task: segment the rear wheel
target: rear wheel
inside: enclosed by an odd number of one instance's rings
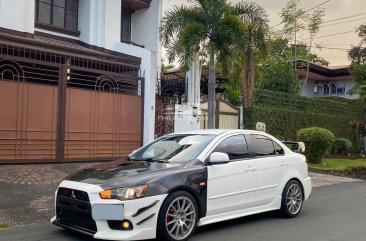
[[[179,191],[173,193],[168,196],[162,205],[159,214],[158,218],[157,231],[157,239],[167,241],[184,241],[189,239],[193,233],[197,225],[198,217],[198,209],[197,204],[194,198],[188,193],[183,191]]]
[[[289,218],[293,218],[297,216],[300,212],[302,208],[304,197],[304,195],[303,190],[301,185],[298,181],[294,180],[290,180],[286,185],[283,191],[282,195],[281,212],[285,217]]]

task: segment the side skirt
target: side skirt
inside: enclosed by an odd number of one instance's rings
[[[256,207],[255,207],[248,209],[219,214],[214,215],[205,217],[200,219],[198,226],[202,226],[213,223],[229,220],[233,219],[247,216],[261,213],[275,210],[279,210],[281,206],[281,196],[278,196],[275,201],[267,205]]]

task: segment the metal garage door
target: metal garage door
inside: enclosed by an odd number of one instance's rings
[[[57,67],[39,65],[0,59],[0,160],[24,160],[47,159],[56,159],[57,117],[58,89],[57,85],[58,71]],[[45,77],[41,75],[41,72],[49,75],[44,84],[33,83],[25,81],[25,75],[29,76],[29,81],[33,79],[41,80]]]
[[[143,79],[136,76],[136,69],[118,69],[112,65],[105,67],[97,66],[97,62],[89,65],[99,69],[86,68],[77,66],[82,64],[80,59],[76,59],[67,64],[47,63],[28,59],[12,58],[2,55],[0,50],[0,163],[14,163],[47,162],[82,160],[109,160],[129,153],[140,146],[142,141],[142,91]],[[111,69],[110,72],[101,69]]]
[[[123,156],[129,154],[132,150],[136,149],[141,145],[142,125],[141,117],[142,111],[141,85],[125,78],[123,81],[118,79],[119,77],[108,75],[101,76],[97,73],[84,70],[80,69],[69,69],[66,92],[65,133],[65,137],[64,158],[70,158],[74,159],[83,158],[106,158],[110,159],[114,157]]]

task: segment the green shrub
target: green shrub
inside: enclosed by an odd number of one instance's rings
[[[352,142],[350,140],[343,138],[337,138],[333,144],[333,148],[332,148],[334,153],[339,154],[345,154],[349,153],[352,147]]]
[[[306,151],[305,154],[307,158],[310,163],[320,163],[323,157],[330,149],[335,140],[334,134],[328,130],[322,128],[316,127],[312,127],[310,128],[302,129],[298,131],[297,135],[297,139],[305,143],[305,147]]]

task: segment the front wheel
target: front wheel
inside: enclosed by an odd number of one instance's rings
[[[283,191],[282,195],[281,212],[285,217],[289,218],[293,218],[297,216],[300,212],[301,211],[304,199],[304,195],[303,190],[300,183],[299,182],[295,180],[290,180],[286,185]]]
[[[193,233],[197,225],[198,217],[198,209],[197,204],[194,198],[188,193],[183,191],[179,191],[173,193],[168,196],[162,205],[159,213],[157,227],[157,239],[167,241],[185,241],[189,239]]]

